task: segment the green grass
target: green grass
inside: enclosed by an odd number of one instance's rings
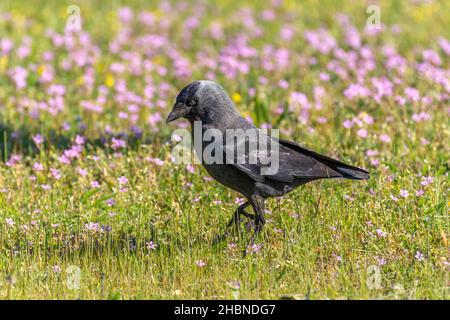
[[[16,90],[6,71],[16,65],[41,64],[41,53],[53,49],[44,32],[49,26],[61,32],[64,24],[66,4],[59,1],[42,1],[40,7],[17,1],[0,4],[0,10],[13,12],[13,24],[0,22],[0,34],[18,41],[27,33],[33,38],[32,55],[23,62],[13,57],[0,64],[0,249],[0,298],[5,299],[277,299],[285,296],[302,299],[448,299],[448,240],[450,223],[448,212],[448,175],[449,153],[448,99],[422,108],[431,114],[432,120],[416,123],[410,119],[417,106],[410,104],[400,107],[392,96],[378,104],[371,100],[349,101],[341,94],[348,84],[335,79],[324,85],[327,93],[321,110],[312,111],[312,124],[299,124],[295,115],[274,116],[273,110],[278,103],[288,104],[289,93],[269,85],[259,87],[256,99],[249,96],[248,88],[254,86],[262,71],[254,67],[248,76],[229,80],[218,73],[218,80],[229,93],[238,92],[243,97],[238,109],[259,123],[270,121],[278,128],[292,130],[284,136],[317,150],[369,169],[371,173],[370,181],[318,181],[299,188],[282,199],[268,200],[267,224],[257,242],[263,246],[258,253],[241,256],[248,240],[242,227],[241,236],[214,245],[212,239],[221,233],[236,207],[235,200],[239,195],[213,181],[205,180],[206,170],[196,165],[196,175],[170,161],[170,134],[173,127],[160,123],[155,131],[145,122],[154,109],[142,109],[138,123],[143,130],[142,138],[129,137],[127,147],[116,154],[108,145],[111,137],[103,132],[109,124],[116,133],[127,132],[130,124],[116,116],[122,108],[109,95],[103,114],[95,114],[79,108],[80,100],[94,99],[96,95],[82,89],[79,80],[83,73],[77,69],[66,72],[56,67],[56,82],[66,85],[65,108],[56,117],[44,112],[36,120],[15,100],[24,96],[37,100],[46,99],[44,87],[38,82],[36,73],[30,75],[25,90]],[[389,34],[363,40],[377,50],[385,43],[393,44],[410,64],[421,59],[417,48],[437,48],[433,34],[450,38],[448,27],[449,3],[436,1],[431,9],[395,2],[381,1],[382,23],[400,25],[404,31],[399,38]],[[306,1],[303,5],[288,0],[281,12],[294,14],[294,24],[299,30],[298,41],[282,44],[277,37],[280,21],[261,25],[267,33],[251,43],[260,50],[265,43],[273,43],[310,56],[316,56],[303,40],[302,31],[323,25],[340,40],[342,35],[334,16],[337,11],[349,14],[360,31],[365,22],[365,6],[349,0],[337,5],[334,1]],[[124,1],[112,1],[110,6],[85,1],[80,3],[85,27],[104,53],[95,66],[95,85],[105,84],[106,67],[119,58],[107,51],[108,43],[119,29],[113,13]],[[297,65],[292,69],[265,74],[274,83],[286,78],[291,84],[290,90],[304,91],[310,98],[319,73],[325,69],[328,58],[318,55],[317,66]],[[242,32],[233,15],[242,3],[222,0],[202,21],[205,25],[214,20],[222,21],[231,34]],[[224,44],[196,36],[182,54],[194,65],[192,79],[204,78],[204,70],[196,65],[195,53],[201,49],[218,52]],[[402,87],[395,89],[401,95],[404,86],[413,86],[424,94],[435,96],[443,91],[409,68]],[[82,154],[69,165],[62,165],[57,159],[80,131],[88,139]],[[376,119],[367,139],[357,137],[357,128],[345,129],[341,122],[350,117],[360,117],[366,112]],[[165,117],[178,90],[187,82],[169,73],[166,77],[153,75],[155,83],[168,82],[171,86],[165,98],[168,107],[160,111]],[[128,88],[141,94],[145,85],[144,78],[125,74]],[[73,290],[66,284],[73,277],[68,271],[70,265],[81,269],[80,287]],[[170,32],[175,43],[182,44],[181,23],[175,22]],[[370,266],[377,266],[380,273],[380,286],[371,286]],[[374,167],[365,153],[370,149],[378,150],[380,164]],[[156,10],[148,1],[136,1],[129,4],[132,8]],[[22,162],[12,167],[5,165],[11,154],[23,155]],[[39,133],[47,138],[41,148],[37,148],[30,137]],[[111,227],[110,231],[89,231],[85,226],[90,223]],[[120,191],[117,178],[128,177],[125,193]],[[53,179],[49,168],[58,168],[63,176],[60,180]],[[374,75],[390,75],[382,65],[377,65]],[[420,175],[434,177],[430,185],[422,186]],[[169,65],[163,53],[154,60],[156,64]],[[382,144],[377,137],[387,133],[393,140]],[[35,173],[32,168],[35,162],[41,163],[45,170]],[[20,26],[25,16],[32,19],[31,27]],[[165,161],[160,167],[147,157],[156,157]],[[448,71],[450,58],[442,55],[444,69]],[[323,125],[315,120],[326,115],[329,121]],[[250,1],[245,6],[256,9],[258,1]],[[399,197],[400,189],[410,192],[407,198]],[[65,121],[72,127],[67,131],[60,129]],[[97,189],[90,187],[95,179],[102,185]],[[424,188],[425,194],[419,198],[414,192]],[[79,168],[87,169],[87,176],[80,176]],[[65,53],[58,49],[54,56],[64,57]],[[115,205],[108,206],[107,199],[115,199]],[[85,124],[85,132],[77,129],[79,124]],[[149,248],[150,240],[158,246],[154,249]],[[196,262],[200,260],[207,264],[201,268]],[[393,202],[391,194],[400,199]],[[415,257],[419,251],[424,259]],[[46,191],[42,185],[52,186]]]

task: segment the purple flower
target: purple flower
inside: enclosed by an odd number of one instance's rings
[[[416,191],[416,196],[419,197],[423,196],[425,193],[425,191],[421,189]]]
[[[64,156],[69,159],[74,159],[79,158],[83,149],[82,146],[78,145],[72,145],[70,149],[64,150],[63,155]],[[70,163],[70,160],[69,161]]]
[[[92,181],[91,183],[91,187],[94,188],[100,188],[100,186],[99,182],[95,180],[96,181]]]
[[[290,41],[293,37],[295,33],[295,30],[292,28],[287,26],[283,26],[281,29],[280,34],[281,39],[285,41]]]
[[[148,123],[153,127],[155,127],[157,123],[161,122],[162,121],[162,117],[160,113],[158,112],[156,112],[148,117]]]
[[[37,172],[43,171],[44,170],[44,166],[40,163],[39,162],[35,162],[33,165],[33,170]]]
[[[61,179],[61,175],[59,170],[54,168],[50,168],[50,171],[54,179],[58,180]]]
[[[90,222],[85,224],[85,229],[88,231],[97,232],[101,229],[100,228],[98,223]]]
[[[55,273],[60,273],[62,272],[62,268],[60,266],[56,265],[55,265],[53,266],[52,267],[52,271]]]
[[[11,167],[17,164],[21,161],[22,157],[21,155],[16,154],[12,154],[8,161],[6,163],[7,166]]]
[[[442,63],[442,61],[439,56],[435,51],[429,49],[422,51],[422,56],[424,60],[428,62],[437,66],[441,65]]]
[[[376,258],[379,266],[382,266],[386,265],[387,261],[385,258],[381,257],[378,257]]]
[[[84,145],[86,140],[85,138],[79,135],[76,135],[75,142],[76,145]]]
[[[310,108],[310,103],[309,105],[308,99],[306,95],[300,92],[292,92],[291,95],[291,100],[294,105],[299,105],[301,108],[308,109]]]
[[[191,164],[187,164],[189,165],[186,165],[186,170],[191,173],[195,173],[194,165],[193,167]]]
[[[433,181],[433,177],[429,176],[424,176],[423,178],[422,176],[422,181],[419,183],[423,186],[426,186],[432,183]]]
[[[3,38],[1,39],[0,40],[0,48],[2,53],[6,55],[8,55],[11,50],[13,49],[14,45],[13,41],[8,38]]]
[[[154,241],[150,241],[146,243],[147,249],[150,250],[156,250],[156,249],[158,245],[153,242]]]
[[[409,192],[407,190],[403,189],[401,190],[400,191],[400,196],[404,197],[402,198],[407,198],[409,196]]]
[[[424,261],[425,259],[424,254],[419,251],[417,251],[414,256],[414,258],[418,261]]]
[[[381,229],[376,229],[377,236],[381,238],[383,238],[387,236],[387,233],[385,232]]]
[[[19,90],[25,88],[27,84],[28,70],[23,68],[23,67],[18,66],[11,70],[10,69],[9,75],[15,84],[17,89]]]
[[[346,43],[351,47],[355,49],[358,49],[361,45],[361,38],[356,28],[350,26],[346,28],[345,39],[346,37]]]
[[[442,37],[441,36],[438,40],[439,45],[446,55],[450,56],[450,41]]]
[[[44,137],[39,134],[36,135],[32,137],[34,138],[32,138],[35,144],[39,147],[44,141],[45,140]]]
[[[390,198],[395,202],[399,201],[399,199],[393,195],[391,194],[390,193]]]
[[[342,197],[350,202],[354,201],[354,198],[348,195],[345,195]]]
[[[202,268],[202,267],[206,266],[206,264],[201,258],[200,260],[196,260],[195,262],[197,266]]]
[[[307,31],[303,34],[306,40],[312,47],[318,51],[323,54],[327,54],[331,52],[336,46],[336,40],[323,28],[311,31]]]
[[[71,160],[67,157],[64,155],[58,157],[58,161],[63,164],[70,164],[71,162]]]
[[[348,119],[347,119],[342,122],[344,123],[342,123],[344,128],[349,129],[352,127],[353,127],[354,123],[352,120]]]
[[[341,256],[336,254],[337,253],[333,253],[332,255],[337,262],[342,262],[343,260]]]
[[[384,78],[375,78],[375,77],[371,79],[372,84],[376,91],[375,98],[376,102],[380,102],[382,97],[388,97],[392,96],[393,92],[393,83],[389,80],[383,77]]]
[[[373,157],[378,155],[378,152],[379,151],[370,149],[366,151],[366,155],[369,157]]]
[[[134,14],[131,8],[127,7],[123,7],[118,10],[118,14],[119,20],[123,23],[127,24],[131,22],[133,20],[134,16]]]
[[[14,220],[11,218],[6,218],[5,220],[7,225],[10,226],[14,226],[15,224]]]
[[[407,98],[410,102],[418,102],[420,99],[420,95],[417,89],[411,87],[407,87],[405,90],[405,94]]]
[[[115,150],[126,147],[126,141],[121,139],[117,139],[113,137],[111,147]]]
[[[247,254],[258,254],[260,251],[262,247],[262,245],[260,244],[252,244],[254,245],[247,246],[246,251]]]
[[[48,89],[47,92],[49,95],[54,96],[64,96],[65,92],[65,88],[64,85],[55,84],[51,84]]]
[[[370,95],[370,91],[364,86],[360,84],[356,83],[352,84],[350,84],[344,91],[344,95],[349,99],[351,100],[357,97],[362,97],[360,98],[366,97]]]
[[[121,175],[118,179],[118,181],[120,185],[124,185],[128,183],[129,182],[127,178],[128,177],[122,176]]]
[[[421,122],[430,120],[431,117],[429,113],[425,112],[422,112],[418,113],[413,113],[412,118],[413,121],[416,122]]]
[[[391,140],[390,136],[386,134],[384,134],[380,135],[380,141],[381,141],[385,143],[390,143],[391,141]]]
[[[367,130],[362,128],[363,129],[359,129],[357,133],[358,136],[362,138],[367,138],[368,136],[368,132]]]
[[[158,158],[147,157],[146,160],[147,161],[151,162],[159,166],[162,166],[164,163],[164,161]]]
[[[108,233],[112,231],[112,227],[107,225],[101,225],[101,232],[103,232]]]

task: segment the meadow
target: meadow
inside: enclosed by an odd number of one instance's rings
[[[0,299],[440,299],[449,299],[449,202],[450,28],[450,1],[438,1],[266,1],[87,1],[25,0],[0,2]],[[369,181],[318,181],[305,185],[281,199],[268,200],[266,227],[246,256],[241,255],[247,244],[246,236],[229,237],[221,243],[212,243],[215,236],[222,233],[233,211],[244,199],[212,180],[201,166],[173,164],[171,131],[188,126],[186,122],[164,124],[178,92],[188,83],[200,79],[216,80],[225,88],[241,113],[260,127],[280,129],[281,137],[371,171]]]

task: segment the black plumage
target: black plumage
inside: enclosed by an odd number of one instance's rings
[[[265,222],[264,217],[264,203],[266,198],[282,196],[299,186],[318,179],[331,178],[343,178],[359,180],[365,180],[369,178],[369,174],[366,170],[352,166],[305,148],[293,142],[275,138],[262,134],[257,138],[265,140],[267,146],[276,141],[278,145],[278,171],[270,175],[261,174],[261,169],[272,164],[250,163],[249,158],[251,151],[246,148],[245,161],[230,163],[201,163],[212,177],[224,185],[244,195],[248,201],[238,207],[231,220],[229,226],[240,222],[240,216],[243,215],[254,220],[254,235],[258,234]],[[221,86],[214,82],[204,80],[193,82],[184,88],[178,95],[173,109],[167,119],[167,123],[182,117],[188,119],[193,127],[195,121],[201,121],[202,132],[211,129],[218,130],[226,136],[227,129],[259,130],[244,118],[240,116],[231,100]],[[250,204],[253,208],[254,215],[249,214],[245,210]],[[210,143],[202,142],[202,152]],[[224,142],[223,151],[227,148]],[[238,155],[234,154],[235,161]]]

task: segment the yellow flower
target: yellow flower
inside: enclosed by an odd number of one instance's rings
[[[242,98],[240,94],[236,92],[237,93],[233,93],[232,96],[232,100],[236,103],[240,103],[242,100]]]
[[[159,18],[164,17],[164,13],[161,10],[157,9],[155,10],[153,10],[152,13],[156,18]]]
[[[428,3],[430,4],[424,4],[419,6],[414,10],[412,12],[413,18],[418,22],[420,22],[426,19],[428,19],[432,17],[434,13],[438,11],[439,9],[439,4],[436,5],[432,3]]]
[[[99,62],[93,66],[95,67],[95,68],[97,72],[102,73],[105,69],[105,65],[103,63]]]
[[[112,74],[108,73],[106,76],[105,81],[105,85],[109,87],[113,87],[115,82],[114,78]]]
[[[8,64],[8,56],[5,55],[5,56],[0,57],[0,72],[3,72],[6,68],[6,67]]]
[[[84,82],[84,78],[85,77],[81,76],[77,78],[76,82],[78,85],[82,85]]]
[[[37,72],[40,77],[45,71],[45,65],[39,65],[38,69],[37,67]]]
[[[165,60],[163,56],[159,55],[157,56],[155,56],[152,61],[155,64],[159,65],[163,65]]]

